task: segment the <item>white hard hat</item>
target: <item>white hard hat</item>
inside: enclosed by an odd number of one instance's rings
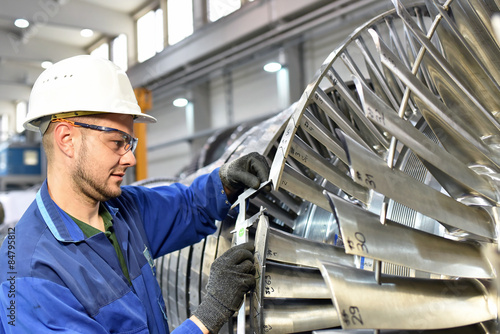
[[[156,122],[155,117],[142,113],[138,104],[131,84],[125,72],[109,60],[88,55],[80,55],[60,61],[45,70],[37,79],[31,92],[26,119],[23,125],[28,130],[37,131],[45,122],[45,129],[40,129],[42,133],[46,130],[50,116],[57,115],[58,118],[62,118],[64,114],[76,116],[78,112],[85,112],[81,114],[111,113],[133,115],[136,122]]]

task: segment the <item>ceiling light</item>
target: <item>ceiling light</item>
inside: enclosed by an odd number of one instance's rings
[[[93,30],[89,29],[82,29],[80,33],[82,37],[89,37],[93,36],[94,33]]]
[[[49,61],[44,61],[41,63],[41,67],[45,69],[46,69],[53,65],[53,63]]]
[[[14,23],[16,27],[21,28],[27,28],[29,25],[29,21],[28,21],[25,19],[16,19]]]
[[[265,64],[263,68],[266,72],[270,72],[270,73],[279,71],[282,67],[282,66],[280,63],[276,62],[272,62]]]
[[[184,98],[178,98],[173,101],[173,105],[177,107],[184,107],[188,104],[188,100]]]

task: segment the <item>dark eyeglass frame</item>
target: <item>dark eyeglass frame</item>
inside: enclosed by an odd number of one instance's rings
[[[125,155],[128,151],[132,151],[134,154],[138,142],[138,138],[135,138],[129,134],[125,132],[118,129],[79,122],[72,121],[65,119],[59,118],[51,120],[51,123],[61,122],[69,124],[76,127],[81,127],[103,132],[117,132],[121,134],[124,139],[125,145],[117,150],[110,148],[112,150],[117,154],[121,156]],[[123,152],[119,152],[123,150]]]

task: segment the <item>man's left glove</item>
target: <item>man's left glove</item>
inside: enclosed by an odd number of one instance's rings
[[[266,158],[263,155],[253,152],[238,158],[221,166],[219,173],[222,182],[227,194],[229,200],[233,202],[242,191],[246,188],[252,188],[257,189],[261,183],[268,180],[270,168]]]
[[[195,311],[194,314],[207,328],[212,333],[218,333],[223,324],[239,309],[242,303],[244,294],[255,287],[256,282],[255,278],[254,255],[253,257],[254,245],[250,243],[246,243],[232,247],[224,253],[212,263],[205,298]]]

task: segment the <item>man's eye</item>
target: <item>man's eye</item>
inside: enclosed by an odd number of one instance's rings
[[[126,141],[127,143],[127,138],[124,136],[120,134],[113,134],[109,139],[113,142],[117,144],[121,144],[122,146]]]

